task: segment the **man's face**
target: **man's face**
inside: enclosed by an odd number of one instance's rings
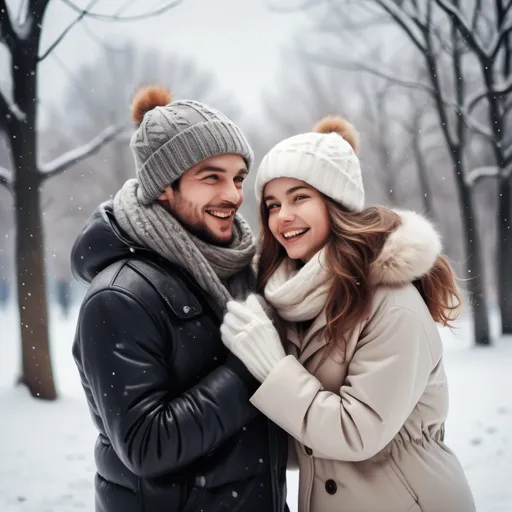
[[[206,159],[190,169],[181,177],[177,188],[167,187],[159,200],[164,202],[165,206],[185,228],[204,241],[218,245],[229,245],[232,241],[234,216],[242,204],[243,198],[242,184],[248,173],[244,159],[239,155],[225,154]]]

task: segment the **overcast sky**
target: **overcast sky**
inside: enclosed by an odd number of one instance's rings
[[[249,115],[259,107],[258,100],[262,90],[273,86],[281,48],[289,41],[292,34],[308,21],[308,14],[301,12],[283,14],[274,12],[267,8],[266,0],[185,0],[182,4],[157,17],[132,23],[104,22],[89,19],[86,23],[86,30],[80,25],[75,26],[56,51],[40,65],[40,97],[43,105],[47,100],[58,98],[63,86],[69,82],[69,76],[81,62],[92,58],[101,48],[94,38],[117,37],[129,37],[142,42],[147,42],[195,59],[203,66],[214,71],[223,87],[233,93]],[[42,53],[77,15],[60,0],[52,0],[46,15],[41,49]],[[95,8],[97,12],[112,12],[128,0],[100,0]],[[133,3],[134,9],[122,14],[140,13],[154,5],[161,5],[163,1],[139,0]],[[282,5],[296,4],[299,0],[271,0]],[[73,0],[77,5],[84,7],[89,1]],[[13,6],[24,0],[10,0],[10,5]]]

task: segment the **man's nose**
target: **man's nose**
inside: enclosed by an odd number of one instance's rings
[[[241,200],[243,196],[242,190],[236,187],[234,183],[230,184],[227,184],[224,188],[221,195],[222,200],[233,204],[238,205]]]

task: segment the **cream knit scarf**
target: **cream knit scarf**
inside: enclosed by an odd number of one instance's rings
[[[291,323],[313,320],[322,312],[325,307],[332,280],[325,268],[325,251],[321,250],[299,270],[295,270],[292,261],[286,258],[270,278],[265,288],[264,294],[267,301],[274,307],[281,318]]]

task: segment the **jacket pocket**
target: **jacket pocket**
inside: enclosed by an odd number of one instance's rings
[[[412,506],[418,503],[418,499],[416,495],[398,466],[391,456],[387,456],[385,460],[381,462],[382,466],[391,482],[407,505],[413,510]]]

